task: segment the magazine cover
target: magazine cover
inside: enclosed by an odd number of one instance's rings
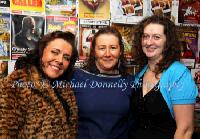
[[[8,61],[4,61],[0,60],[0,79],[6,77],[8,74]]]
[[[9,60],[10,58],[10,14],[8,13],[0,13],[0,60]]]
[[[126,59],[126,65],[129,73],[134,75],[136,72],[137,68],[135,62],[136,61],[132,58],[135,57],[136,51],[134,47],[132,47],[133,45],[134,36],[135,32],[136,25],[124,24],[112,23],[112,27],[116,28],[120,33],[122,36],[123,41],[124,45],[124,55]]]
[[[31,50],[33,50],[37,44],[37,43],[39,39],[44,33],[44,17],[35,16],[23,15],[12,15],[11,18],[12,22],[11,27],[12,32],[11,35],[11,59],[17,59],[18,57],[27,53]]]
[[[190,67],[193,68],[194,68],[196,56],[197,58],[199,54],[198,53],[198,28],[193,27],[189,27],[179,26],[181,27],[177,27],[177,31],[179,36],[178,37],[181,47],[181,58],[185,65]]]
[[[11,13],[20,14],[33,14],[31,15],[35,14],[40,15],[45,13],[44,4],[45,1],[43,0],[12,0],[10,3],[10,5]]]
[[[0,0],[0,12],[7,13],[11,12],[10,11],[10,0]]]
[[[80,40],[79,41],[80,43],[78,51],[79,49],[79,59],[81,60],[85,60],[89,57],[91,45],[92,45],[92,38],[95,33],[101,28],[103,28],[110,25],[110,24],[109,20],[91,20],[87,19],[89,20],[80,19],[79,37]]]
[[[200,0],[179,0],[178,18],[178,23],[187,24],[200,24]]]
[[[126,23],[124,24],[136,23],[143,19],[143,16],[146,15],[147,10],[148,9],[144,7],[147,7],[147,1],[141,0],[111,0],[111,21],[115,23]]]
[[[109,19],[110,17],[110,0],[79,0],[79,18],[87,18],[104,19]]]
[[[76,14],[76,0],[46,0],[46,14],[49,15],[58,15],[71,16],[75,16]]]
[[[124,24],[120,24],[112,23],[112,27],[114,27],[121,33],[124,44],[124,54],[127,59],[128,60],[132,59],[132,58],[134,55],[134,51],[133,49],[135,48],[132,48],[133,44],[134,35],[135,31],[136,25]]]
[[[58,16],[46,16],[46,31],[47,33],[52,32],[57,30],[68,31],[72,32],[73,34],[77,34],[78,25],[77,24],[77,18],[75,17]]]
[[[158,15],[162,15],[167,17],[170,18],[171,18],[172,3],[172,0],[151,0],[151,10],[152,14]]]

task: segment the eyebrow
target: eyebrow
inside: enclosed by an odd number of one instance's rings
[[[53,50],[55,50],[61,52],[61,50],[57,48],[53,48]],[[70,54],[66,53],[64,53],[64,55],[71,56]]]
[[[98,46],[119,46],[119,44],[115,44],[107,45],[102,44],[104,45],[95,45]]]
[[[147,33],[143,33],[143,34],[152,35],[164,35],[162,34],[157,33],[151,34]]]
[[[143,35],[144,34],[147,35],[145,34],[150,35],[160,35],[161,36],[166,34],[155,33],[153,34],[145,33],[144,31]]]

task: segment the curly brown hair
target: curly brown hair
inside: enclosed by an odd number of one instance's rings
[[[163,72],[166,69],[175,61],[179,61],[180,59],[181,53],[181,49],[178,40],[176,32],[176,27],[174,23],[169,19],[163,16],[152,15],[143,19],[142,21],[138,23],[135,34],[133,43],[133,47],[137,48],[136,49],[136,53],[135,60],[139,66],[141,70],[147,63],[147,58],[142,49],[142,46],[141,41],[144,31],[144,29],[147,25],[152,24],[159,24],[164,26],[164,33],[166,36],[166,42],[164,50],[162,54],[163,54],[163,58],[157,63],[157,67],[154,72],[155,72],[157,76],[158,74]]]

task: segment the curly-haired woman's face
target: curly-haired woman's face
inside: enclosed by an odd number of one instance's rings
[[[154,24],[152,23],[148,25],[144,28],[144,33],[142,37],[142,49],[145,54],[149,60],[158,60],[162,59],[162,53],[166,44],[166,35],[164,33],[164,26],[159,24]]]
[[[59,77],[64,74],[64,73],[67,69],[70,63],[70,61],[72,53],[72,46],[66,41],[62,39],[58,38],[54,40],[48,43],[48,44],[45,48],[43,52],[43,55],[41,60],[42,62],[42,67],[43,71],[47,77],[52,78],[50,79],[55,79]]]

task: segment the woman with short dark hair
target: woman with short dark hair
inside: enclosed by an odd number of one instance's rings
[[[73,92],[66,81],[68,81],[77,56],[77,52],[74,45],[75,37],[72,33],[66,32],[56,31],[43,36],[39,42],[35,51],[27,56],[19,58],[16,63],[14,71],[6,78],[0,82],[0,131],[0,138],[24,138],[22,139],[31,138],[64,138],[66,139],[71,138],[75,139],[77,130],[77,108],[75,98]]]

